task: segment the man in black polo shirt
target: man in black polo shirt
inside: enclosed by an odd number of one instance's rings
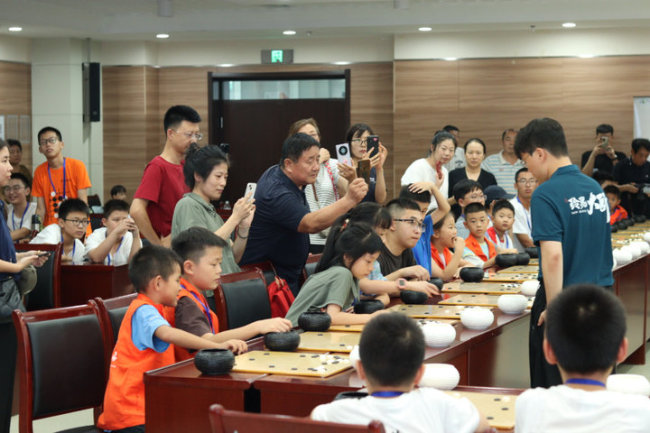
[[[614,179],[620,184],[619,188],[622,193],[622,205],[630,214],[634,214],[650,216],[650,203],[649,194],[644,192],[644,185],[650,184],[650,164],[647,160],[650,153],[650,140],[642,138],[637,138],[632,141],[631,148],[631,156],[622,160],[614,169]]]
[[[595,146],[593,150],[584,152],[581,159],[582,172],[591,177],[595,171],[602,172],[613,173],[614,167],[625,158],[625,153],[614,150],[614,130],[612,126],[608,124],[600,124],[596,129]]]
[[[287,281],[293,293],[297,295],[299,288],[299,277],[308,256],[310,233],[316,233],[330,226],[338,216],[342,215],[361,201],[366,195],[369,186],[360,177],[350,183],[346,195],[336,202],[317,211],[311,212],[305,198],[304,186],[315,182],[319,169],[319,143],[309,135],[299,133],[290,137],[283,143],[280,163],[271,167],[264,172],[258,181],[255,196],[256,209],[254,218],[249,234],[249,239],[240,264],[258,263],[266,261],[272,262],[279,276]]]

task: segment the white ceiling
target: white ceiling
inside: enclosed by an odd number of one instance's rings
[[[348,36],[391,35],[417,32],[418,26],[430,26],[435,31],[523,30],[535,26],[536,30],[559,29],[562,22],[574,20],[580,28],[650,27],[650,0],[346,0],[33,0],[0,0],[0,34],[8,34],[8,26],[22,26],[21,37],[76,37],[100,40],[153,40],[156,33],[170,33],[173,40],[264,39],[283,38],[281,30],[292,29],[298,32],[293,38]]]

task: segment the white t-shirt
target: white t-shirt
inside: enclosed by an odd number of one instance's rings
[[[417,182],[425,181],[436,184],[437,176],[436,170],[431,166],[426,158],[422,158],[411,163],[404,173],[400,182],[402,186]],[[442,165],[441,170],[443,174],[443,182],[439,189],[445,199],[448,198],[448,192],[449,174],[446,168]],[[432,211],[438,207],[434,197],[432,196],[428,211]]]
[[[28,202],[27,206],[24,211],[24,214],[15,214],[12,203],[7,205],[7,224],[10,231],[14,231],[23,228],[29,229],[31,232],[32,228],[32,217],[35,213],[37,205],[33,202]]]
[[[316,180],[313,186],[308,184],[304,187],[305,196],[311,212],[313,212],[332,204],[336,201],[336,195],[340,199],[340,194],[336,188],[336,183],[338,182],[339,176],[337,165],[338,161],[335,159],[331,159],[327,162],[332,175],[331,178],[325,164],[321,164]],[[310,235],[310,244],[315,245],[324,245],[326,238],[317,233]],[[314,187],[318,198],[318,203],[314,195]],[[334,193],[336,189],[337,194]]]
[[[527,390],[516,399],[516,433],[589,433],[596,432],[619,433],[645,433],[650,432],[650,398],[643,396],[607,391],[588,391],[571,388],[565,385],[560,385],[548,389],[538,388]]]
[[[61,229],[57,222],[47,226],[30,241],[31,244],[58,244],[62,242],[62,238]],[[76,265],[80,265],[84,264],[84,257],[85,251],[84,244],[79,239],[75,239],[75,241],[72,253],[72,263]]]
[[[113,254],[108,254],[103,263],[106,265],[118,266],[128,264],[130,252],[132,247],[133,237],[131,232],[126,232],[122,239],[117,251]],[[86,239],[84,256],[89,260],[88,253],[96,248],[106,239],[106,227],[101,227],[92,232]]]
[[[349,398],[318,406],[312,411],[311,418],[316,420],[352,424],[366,425],[373,420],[381,421],[384,425],[386,433],[420,433],[441,433],[445,432],[454,433],[474,432],[479,424],[479,413],[472,403],[464,398],[459,399],[449,396],[438,390],[431,388],[420,388],[393,398],[374,397],[370,396],[361,399]]]
[[[526,210],[517,197],[515,197],[509,201],[513,206],[515,210],[515,217],[512,229],[515,248],[521,252],[525,251],[524,247],[517,238],[516,234],[525,234],[532,238],[531,234],[532,232],[532,227],[530,210]]]

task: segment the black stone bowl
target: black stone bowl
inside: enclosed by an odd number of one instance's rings
[[[514,266],[518,264],[518,254],[509,253],[500,254],[496,255],[495,260],[496,265],[501,268],[506,268]]]
[[[429,280],[429,283],[433,284],[440,290],[442,290],[444,283],[442,279],[435,277],[434,277]]]
[[[384,309],[384,305],[381,301],[377,300],[364,300],[357,302],[354,306],[354,312],[357,314],[371,314],[376,311]]]
[[[627,230],[628,226],[628,225],[626,222],[626,220],[622,220],[615,223],[618,227],[619,230]]]
[[[611,225],[611,231],[612,233],[616,233],[618,230],[618,225],[615,223]]]
[[[477,267],[465,267],[461,269],[459,274],[461,279],[465,282],[482,282],[484,275],[484,269]]]
[[[353,398],[357,399],[364,398],[368,396],[368,393],[359,391],[345,391],[340,393],[339,393],[335,396],[334,401],[344,399]]]
[[[406,304],[424,304],[428,298],[428,296],[426,293],[417,291],[409,290],[401,290],[400,293],[400,297],[402,301]]]
[[[197,352],[194,359],[194,363],[197,369],[206,375],[219,375],[226,374],[232,370],[235,360],[234,354],[230,350],[224,349],[202,349]]]
[[[308,311],[301,314],[298,319],[298,323],[299,327],[305,331],[322,332],[327,331],[331,324],[331,319],[330,315],[323,311],[317,310],[315,311]]]
[[[525,266],[529,264],[530,260],[530,255],[529,257],[528,253],[522,252],[524,253],[518,253],[517,256],[517,265],[521,266]]]
[[[628,226],[629,227],[635,225],[635,220],[631,218],[628,218],[625,220]]]
[[[538,250],[537,247],[527,247],[526,249],[525,247],[525,252],[533,259],[539,258]]]
[[[264,339],[264,343],[267,349],[273,351],[294,351],[300,345],[300,335],[295,331],[290,331],[288,332],[273,332],[265,334]]]
[[[638,223],[642,223],[646,221],[647,219],[645,215],[641,214],[636,214],[638,215],[634,215],[633,220]]]

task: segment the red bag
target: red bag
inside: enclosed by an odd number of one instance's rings
[[[274,281],[267,287],[271,309],[271,318],[280,317],[284,318],[295,298],[289,286],[285,280],[276,276]]]

